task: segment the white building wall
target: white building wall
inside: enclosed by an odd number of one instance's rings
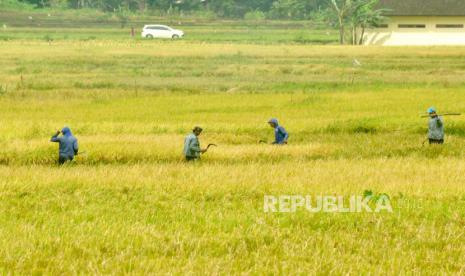
[[[389,26],[386,28],[379,28],[368,30],[366,35],[364,37],[364,45],[381,45],[392,46],[413,45],[465,45],[465,17],[445,17],[407,16],[395,16],[397,17],[392,17],[385,23]],[[425,25],[425,28],[400,28],[399,24],[416,25]],[[449,25],[448,27],[438,28],[437,24],[445,25]],[[452,29],[450,25],[462,25],[462,28],[453,27]]]

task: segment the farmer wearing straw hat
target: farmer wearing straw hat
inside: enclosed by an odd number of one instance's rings
[[[428,125],[428,136],[429,144],[443,144],[444,142],[444,123],[442,117],[438,115],[435,108],[434,107],[430,107],[427,111],[430,117]]]

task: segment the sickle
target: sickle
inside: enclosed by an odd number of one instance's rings
[[[210,146],[218,147],[217,146],[216,144],[208,144],[207,148],[206,149],[208,150]]]

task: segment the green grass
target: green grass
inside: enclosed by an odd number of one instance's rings
[[[135,41],[141,41],[140,32],[145,24],[166,24],[184,31],[186,35],[183,40],[207,43],[217,43],[290,44],[337,44],[337,32],[314,22],[304,21],[249,21],[213,20],[191,17],[161,17],[146,15],[133,15],[123,29],[120,22],[116,16],[95,11],[79,10],[72,11],[68,10],[62,10],[12,11],[0,11],[0,41],[18,40],[27,41],[35,40],[50,41],[75,41],[104,40],[127,41],[130,37],[131,27],[135,27]]]
[[[171,25],[175,28],[179,28],[187,34],[182,40],[192,42],[212,43],[257,44],[334,44],[336,41],[336,32],[327,30],[311,30],[304,27],[289,30],[285,28],[269,29],[266,27],[245,27],[225,26],[218,28],[212,24],[204,27],[194,26],[181,26]],[[112,40],[120,42],[125,41],[131,38],[131,27],[119,28],[120,27],[97,28],[75,28],[33,27],[26,29],[23,27],[7,27],[7,29],[0,30],[0,41],[7,41],[16,40],[27,41],[36,40],[49,42],[66,41],[93,41]],[[139,36],[143,25],[137,25],[135,31],[135,36],[132,40],[139,41],[147,40]]]
[[[464,117],[446,117],[447,138],[445,146],[422,146],[428,122],[418,116],[433,104],[441,111],[463,112],[465,108],[464,48],[397,48],[314,46],[285,43],[266,45],[212,41],[150,41],[100,38],[90,41],[75,39],[47,42],[35,39],[21,39],[22,29],[17,29],[18,39],[0,42],[0,84],[3,88],[0,100],[0,270],[3,274],[120,274],[124,273],[199,274],[463,274],[465,259],[464,215],[465,121]],[[263,195],[363,195],[367,190],[388,194],[392,201],[393,213],[312,214],[302,210],[295,213],[263,213]],[[61,167],[55,165],[57,146],[49,142],[52,133],[66,124],[72,128],[86,154],[78,157],[75,163]],[[183,139],[195,124],[206,129],[200,138],[203,145],[213,142],[219,144],[197,164],[184,164],[181,154]],[[277,117],[291,134],[290,145],[280,147],[258,144],[259,139],[272,140],[272,131],[265,122],[271,117]],[[352,67],[353,57],[361,61],[362,67]],[[191,29],[201,34],[202,27]]]

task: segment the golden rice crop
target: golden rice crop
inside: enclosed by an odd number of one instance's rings
[[[236,274],[463,274],[465,270],[465,219],[464,169],[465,123],[463,117],[446,117],[446,143],[443,147],[423,146],[427,122],[418,116],[433,104],[441,111],[464,111],[464,48],[397,48],[282,45],[258,45],[218,43],[135,41],[55,41],[48,43],[33,40],[0,42],[0,84],[9,87],[0,99],[0,272],[24,274],[143,274],[147,273]],[[294,213],[263,213],[264,195],[362,195],[368,191],[389,195],[393,208],[393,213],[311,213],[301,210]],[[83,153],[74,163],[60,167],[56,165],[57,145],[49,142],[50,136],[64,125],[69,125],[79,140]],[[184,137],[195,124],[205,129],[200,138],[203,145],[217,143],[198,163],[186,164],[181,155]],[[289,145],[281,147],[259,144],[259,140],[272,141],[273,131],[265,122],[276,116],[290,133]],[[352,58],[362,61],[360,69],[352,66]]]

